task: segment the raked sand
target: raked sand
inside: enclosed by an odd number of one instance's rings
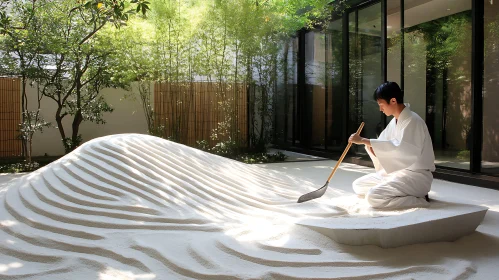
[[[151,136],[132,134],[122,134],[91,140],[70,154],[39,170],[5,183],[0,189],[0,279],[499,279],[499,192],[439,181],[434,184],[432,196],[442,200],[479,204],[490,208],[477,232],[453,242],[422,244],[385,249],[374,246],[349,246],[336,243],[324,235],[294,223],[304,219],[320,217],[377,217],[388,213],[374,211],[353,197],[349,190],[352,180],[373,170],[345,163],[335,176],[325,196],[313,202],[297,204],[296,200],[300,195],[321,186],[331,169],[331,162],[289,163],[257,166],[244,164]],[[405,211],[389,212],[395,216]]]

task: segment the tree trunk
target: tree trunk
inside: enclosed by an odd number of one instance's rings
[[[80,61],[78,60],[77,64],[76,65],[76,73],[75,77],[76,81],[76,96],[77,110],[74,116],[72,124],[72,132],[71,141],[69,149],[69,151],[72,151],[80,144],[78,139],[79,127],[83,119],[81,111],[82,106],[81,103],[81,94],[82,86],[81,81],[83,73],[81,69]]]
[[[74,150],[80,143],[79,138],[78,140],[79,131],[79,127],[83,119],[81,112],[81,110],[78,110],[73,120],[72,127],[72,134],[70,151]]]
[[[264,85],[262,85],[261,89],[262,93],[261,98],[262,106],[261,121],[261,125],[259,141],[258,145],[261,146],[264,142],[264,136],[265,130],[264,132],[265,127],[266,109],[267,104],[266,93],[266,86]]]
[[[62,106],[59,106],[56,113],[55,118],[57,125],[57,127],[60,133],[61,137],[61,139],[65,148],[66,148],[65,141],[66,137],[64,129],[62,122],[63,117],[61,116]]]
[[[31,135],[29,141],[29,147],[27,151],[27,162],[31,169],[32,157],[32,141],[33,135]]]
[[[62,122],[63,116],[62,118],[60,114],[62,110],[62,107],[59,107],[56,113],[55,119],[56,119],[57,126],[60,133],[62,139],[64,139],[66,138],[64,128]]]
[[[22,123],[25,124],[27,120],[26,119],[25,111],[26,112],[28,111],[28,107],[26,91],[26,78],[24,74],[22,76],[22,98],[21,96],[22,102]],[[22,156],[24,156],[25,160],[29,161],[30,163],[31,159],[29,155],[28,157],[28,143],[27,138],[22,135],[21,134],[22,150]]]

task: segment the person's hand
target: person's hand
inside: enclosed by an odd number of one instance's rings
[[[362,140],[363,138],[359,136],[361,135],[356,134],[352,134],[349,138],[349,142],[351,142],[355,144],[362,144]]]

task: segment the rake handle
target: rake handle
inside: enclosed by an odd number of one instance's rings
[[[329,183],[334,174],[349,150],[352,144],[352,142],[349,142],[343,153],[335,166],[327,180],[327,183]],[[356,133],[356,134],[360,134],[365,124],[366,123],[362,122],[359,127]]]

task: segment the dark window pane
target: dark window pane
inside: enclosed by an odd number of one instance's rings
[[[482,160],[482,172],[495,175],[499,175],[499,112],[498,108],[499,104],[499,2],[496,1],[486,0],[484,4],[484,68],[483,109],[483,137]]]
[[[405,0],[404,5],[404,86],[405,102],[411,103],[411,109],[425,119],[433,141],[437,165],[463,169],[469,169],[470,165],[471,117],[471,52],[472,41],[471,0],[458,0],[450,2],[445,0]]]

